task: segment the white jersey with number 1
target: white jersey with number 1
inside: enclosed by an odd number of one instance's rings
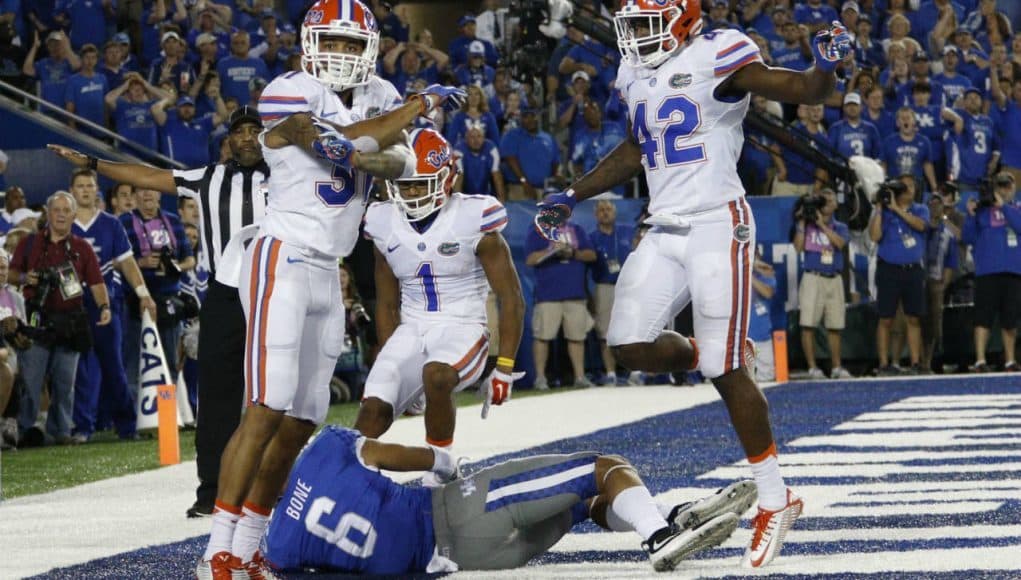
[[[263,146],[263,153],[271,172],[268,184],[268,203],[265,217],[261,224],[261,234],[329,256],[340,257],[348,255],[356,243],[360,224],[369,196],[372,177],[362,172],[348,172],[293,145],[276,149]],[[305,72],[290,72],[276,78],[265,88],[259,101],[258,109],[267,131],[294,113],[307,113],[342,126],[381,114],[400,106],[402,100],[392,84],[375,76],[371,77],[369,83],[354,90],[351,109],[345,106],[338,95]]]
[[[733,72],[750,63],[762,60],[756,43],[739,31],[727,29],[715,31],[697,36],[680,52],[655,69],[633,67],[622,63],[619,70],[616,85],[627,105],[634,138],[642,148],[642,161],[650,190],[650,214],[688,215],[720,207],[743,197],[744,191],[737,172],[737,165],[743,143],[742,125],[751,96],[719,98],[714,92]]]

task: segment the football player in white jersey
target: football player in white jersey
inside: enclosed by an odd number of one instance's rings
[[[435,85],[401,103],[394,88],[373,75],[380,32],[370,10],[358,0],[320,0],[308,10],[301,32],[304,70],[279,76],[264,89],[258,107],[266,130],[259,136],[270,171],[266,213],[240,261],[239,291],[247,323],[245,371],[247,410],[224,452],[209,544],[197,569],[198,577],[272,577],[257,549],[269,515],[297,454],[326,414],[329,400],[329,380],[343,344],[344,314],[337,272],[338,259],[348,254],[355,244],[371,186],[371,176],[394,178],[413,172],[416,159],[406,144],[404,129],[416,118],[442,106],[457,108],[466,95],[459,89]]]
[[[672,372],[698,368],[712,380],[724,402],[754,473],[759,492],[759,511],[753,523],[753,537],[742,564],[757,568],[769,563],[779,552],[787,530],[800,514],[803,501],[784,485],[778,466],[766,399],[744,367],[755,224],[736,170],[743,140],[742,124],[752,93],[790,103],[819,103],[832,92],[835,82],[834,70],[852,50],[847,32],[837,23],[812,39],[815,67],[803,72],[765,66],[755,42],[737,30],[725,29],[699,34],[702,25],[700,0],[626,0],[614,16],[618,45],[623,58],[615,85],[627,105],[630,136],[568,190],[549,196],[541,203],[535,226],[553,240],[577,201],[605,192],[643,169],[650,188],[650,230],[620,271],[607,339],[623,365],[633,370]],[[693,304],[695,341],[662,328],[689,302]]]
[[[491,286],[499,302],[499,350],[496,366],[483,383],[485,418],[491,404],[499,405],[509,399],[515,377],[514,360],[523,330],[524,305],[520,285],[508,246],[501,233],[508,221],[506,208],[494,197],[450,192],[458,173],[449,143],[434,129],[414,129],[410,138],[417,160],[415,175],[388,182],[390,201],[373,203],[366,212],[364,232],[375,244],[376,320],[378,335],[384,345],[367,377],[363,401],[355,428],[367,436],[376,438],[387,430],[395,419],[425,394],[426,443],[449,451],[453,441],[456,411],[452,395],[479,380],[484,370],[489,350],[486,322],[486,299]]]

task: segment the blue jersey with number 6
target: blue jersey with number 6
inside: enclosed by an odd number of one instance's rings
[[[737,173],[737,164],[743,144],[742,124],[750,101],[750,95],[726,96],[717,92],[733,73],[750,64],[762,61],[757,44],[743,33],[732,29],[722,29],[697,36],[677,54],[655,69],[621,64],[616,85],[627,105],[632,128],[631,138],[640,145],[645,173],[649,185],[651,213],[691,214],[720,207],[743,196],[744,191]]]
[[[425,570],[435,550],[430,489],[403,487],[360,461],[360,451],[364,438],[356,431],[328,425],[300,455],[293,468],[283,497],[275,509],[264,540],[263,553],[271,564],[285,570],[304,568],[382,575],[402,574]]]

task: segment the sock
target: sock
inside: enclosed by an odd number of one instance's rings
[[[212,527],[209,542],[203,556],[203,560],[208,561],[217,553],[223,551],[230,552],[234,533],[241,511],[238,507],[225,504],[217,500],[212,516]]]
[[[766,451],[755,457],[748,458],[758,490],[759,502],[760,507],[770,510],[779,510],[787,505],[786,486],[780,473],[775,444],[774,442]]]
[[[250,562],[258,548],[261,540],[269,521],[271,509],[261,507],[249,502],[245,502],[241,517],[238,521],[231,547],[231,553],[239,558],[242,563]]]
[[[614,372],[610,372],[605,374],[607,379],[616,380],[616,373]]]
[[[619,518],[619,522],[624,522],[642,536],[643,540],[647,540],[657,531],[668,525],[646,487],[640,485],[625,489],[617,494],[607,512],[607,522],[613,530],[618,530],[611,522],[611,512]]]
[[[435,447],[440,448],[452,454],[453,442],[453,438],[442,440],[437,440],[430,438],[427,434],[426,439],[426,443],[431,447]]]
[[[634,527],[622,519],[613,509],[613,505],[607,507],[606,512],[606,522],[610,530],[618,532],[634,531]],[[669,523],[668,518],[674,506],[672,506],[658,502],[654,502],[656,507],[663,519]]]

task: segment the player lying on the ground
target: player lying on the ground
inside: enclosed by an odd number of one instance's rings
[[[540,455],[501,463],[463,476],[453,456],[442,449],[386,444],[337,426],[327,426],[303,452],[292,471],[283,497],[275,509],[264,542],[263,552],[270,565],[284,570],[305,568],[373,574],[393,574],[515,568],[550,549],[575,524],[591,517],[599,526],[616,531],[636,531],[643,539],[642,545],[656,571],[668,571],[694,553],[721,544],[736,528],[739,518],[757,499],[752,481],[737,482],[704,499],[671,507],[656,504],[633,466],[620,456],[586,452],[567,455]],[[380,468],[399,472],[429,470],[448,483],[435,489],[401,486],[379,472]]]
[[[418,163],[413,176],[388,182],[390,201],[373,203],[366,212],[364,232],[375,244],[376,316],[377,332],[383,347],[370,371],[355,428],[369,437],[378,437],[387,431],[395,418],[420,401],[424,391],[426,438],[428,444],[451,449],[457,412],[451,395],[476,382],[482,376],[489,351],[486,321],[486,298],[491,286],[499,302],[500,351],[495,368],[484,382],[483,418],[491,405],[508,400],[514,379],[514,359],[523,330],[524,305],[520,285],[507,243],[501,233],[508,221],[506,209],[494,197],[450,192],[458,172],[448,142],[434,129],[414,129],[410,138]]]

